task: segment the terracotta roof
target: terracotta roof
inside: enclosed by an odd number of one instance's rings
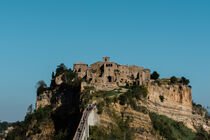
[[[77,65],[87,65],[87,64],[80,62],[78,63],[74,63]]]

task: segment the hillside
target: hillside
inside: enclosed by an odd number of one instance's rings
[[[191,88],[189,85],[189,80],[183,77],[181,78],[172,77],[169,79],[159,79],[159,75],[155,72],[150,75],[150,70],[136,66],[128,66],[120,65],[114,62],[110,62],[108,57],[104,57],[103,62],[99,61],[89,66],[83,63],[76,63],[73,70],[69,69],[63,64],[58,66],[55,73],[52,73],[51,83],[49,87],[42,81],[38,82],[37,89],[37,98],[35,111],[30,106],[26,115],[24,121],[15,123],[14,128],[7,136],[6,140],[58,140],[73,139],[81,118],[83,111],[89,104],[96,103],[97,110],[95,113],[95,126],[90,126],[90,140],[101,139],[139,139],[169,139],[167,140],[178,139],[188,140],[195,139],[200,139],[204,140],[210,139],[210,120],[205,109],[203,107],[192,102]]]

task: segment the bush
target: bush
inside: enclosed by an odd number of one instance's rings
[[[171,84],[176,84],[178,81],[178,79],[174,76],[173,75],[170,79]]]
[[[207,115],[207,110],[200,104],[196,104],[196,103],[192,101],[193,111],[192,113],[195,114],[199,114],[197,115],[203,116]]]
[[[148,114],[149,113],[148,109],[146,107],[142,106],[137,106],[136,111],[143,112],[141,113]]]
[[[144,86],[133,86],[131,89],[130,93],[127,94],[131,94],[131,96],[136,98],[138,100],[142,98],[140,97],[146,98],[148,93],[148,91],[146,87]]]

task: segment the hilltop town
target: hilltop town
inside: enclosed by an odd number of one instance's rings
[[[94,85],[103,85],[103,90],[107,88],[115,88],[121,86],[126,86],[126,84],[141,85],[145,84],[146,85],[149,83],[150,79],[150,70],[145,68],[136,66],[134,65],[130,66],[126,65],[120,65],[114,62],[110,62],[110,57],[103,57],[103,62],[99,61],[95,63],[90,65],[90,67],[89,68],[88,64],[82,63],[78,63],[74,64],[74,70],[78,75],[78,77],[85,79]]]
[[[8,133],[8,138],[13,139],[14,137],[18,140],[20,139],[35,140],[48,140],[55,139],[60,140],[65,138],[72,139],[101,139],[120,139],[125,136],[128,139],[146,139],[150,140],[163,139],[180,139],[178,138],[195,139],[199,138],[208,139],[210,132],[210,122],[205,109],[200,105],[195,104],[192,100],[191,87],[189,84],[189,80],[184,77],[179,78],[173,77],[160,79],[157,72],[152,72],[148,69],[133,65],[121,65],[111,61],[109,57],[103,57],[102,60],[90,65],[83,63],[74,63],[73,69],[69,69],[63,64],[59,65],[56,70],[56,74],[52,73],[51,83],[49,87],[42,81],[38,82],[37,94],[36,109],[28,112],[24,121],[14,127],[12,131]],[[18,134],[24,134],[22,137]]]

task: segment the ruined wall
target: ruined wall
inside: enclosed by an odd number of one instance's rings
[[[87,64],[82,63],[78,63],[74,64],[74,71],[77,72],[77,73],[80,78],[86,78],[86,80],[89,80],[92,84],[96,84],[100,86],[110,87],[113,86],[113,87],[120,86],[124,86],[128,83],[129,84],[134,84],[139,85],[148,84],[150,79],[150,70],[139,67],[134,65],[130,66],[124,65],[120,65],[114,62],[110,62],[109,59],[109,57],[104,57],[103,60],[103,62],[100,61],[93,64],[92,64],[89,68]]]
[[[74,69],[76,73],[77,71],[78,76],[82,78],[87,75],[88,65],[83,63],[77,63],[75,64],[74,65]]]

